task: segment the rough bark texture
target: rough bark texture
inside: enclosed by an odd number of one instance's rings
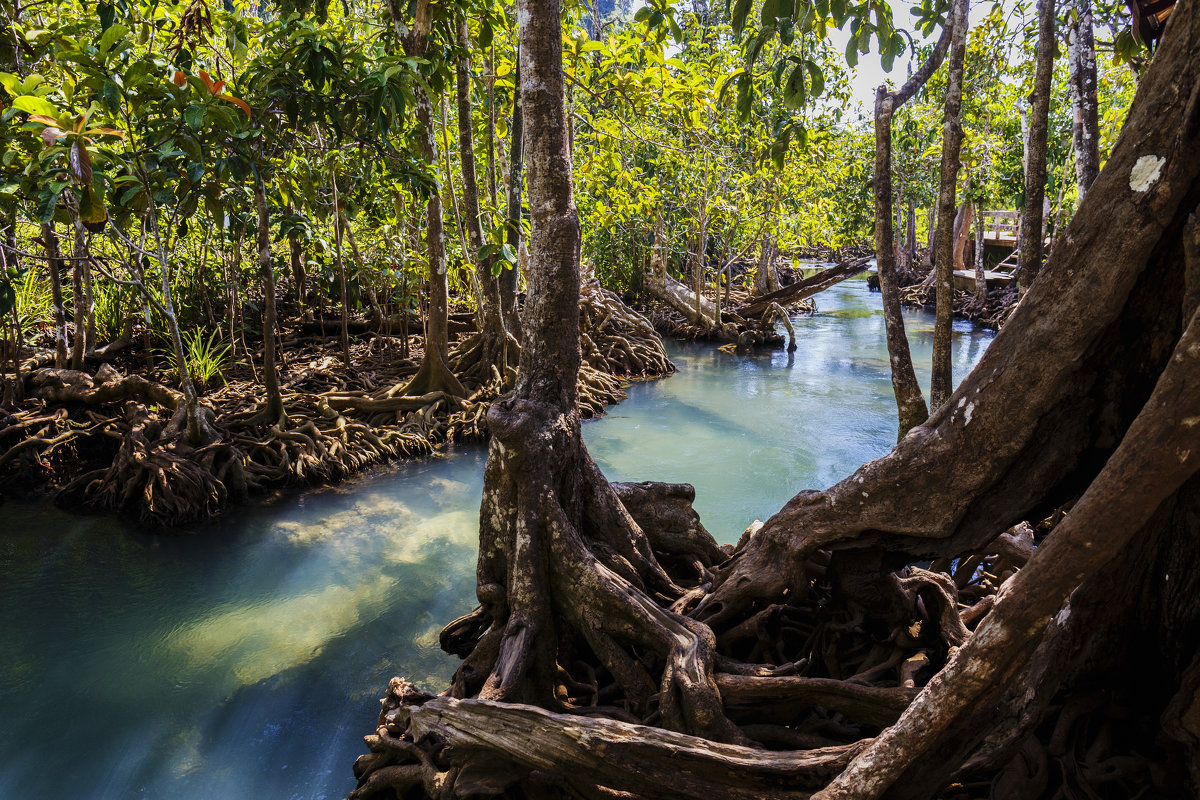
[[[764,295],[779,289],[779,281],[775,266],[775,260],[777,253],[777,248],[774,239],[768,235],[763,235],[759,262],[754,281],[754,294],[759,295]]]
[[[968,23],[968,3],[964,0],[955,0],[949,23],[953,33],[947,65],[947,88],[944,105],[943,140],[938,206],[940,223],[938,251],[935,260],[935,286],[936,306],[931,377],[930,407],[935,410],[941,407],[953,389],[952,360],[952,321],[954,254],[959,239],[950,228],[956,223],[957,183],[962,136],[961,114],[963,77]]]
[[[1075,14],[1072,20],[1072,34],[1068,50],[1071,88],[1074,110],[1073,134],[1079,201],[1083,199],[1099,172],[1099,144],[1100,134],[1098,117],[1097,72],[1091,0],[1074,0]]]
[[[1024,203],[1019,242],[1018,282],[1023,292],[1029,288],[1040,272],[1044,253],[1044,211],[1049,107],[1055,50],[1055,0],[1038,0],[1037,9],[1039,32],[1033,92],[1030,103],[1026,157]]]

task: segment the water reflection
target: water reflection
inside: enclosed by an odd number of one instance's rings
[[[353,787],[349,771],[388,677],[398,673],[430,688],[442,688],[457,662],[437,649],[439,627],[471,606],[483,449],[458,447],[447,457],[400,465],[325,490],[294,495],[199,526],[194,536],[147,536],[108,518],[76,517],[36,502],[8,502],[0,550],[0,798],[341,798]],[[820,295],[820,313],[797,321],[798,352],[742,357],[701,346],[680,346],[672,353],[681,372],[668,380],[635,385],[627,402],[584,429],[590,448],[612,478],[685,480],[698,485],[697,504],[709,528],[728,542],[754,517],[766,518],[799,488],[828,485],[892,446],[896,424],[876,296],[857,280]],[[981,355],[991,335],[958,324],[954,366],[960,374]],[[927,314],[908,318],[916,359],[928,364],[932,326]]]

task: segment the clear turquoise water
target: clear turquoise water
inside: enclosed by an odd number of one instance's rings
[[[0,511],[0,798],[318,799],[344,797],[354,786],[349,769],[373,723],[381,690],[396,673],[440,689],[457,662],[436,647],[440,626],[473,605],[474,560],[484,452],[479,447],[458,447],[445,456],[379,470],[330,489],[284,496],[197,527],[192,536],[151,536],[109,518],[72,516],[39,501],[8,500]],[[796,321],[799,348],[794,355],[728,356],[708,346],[676,346],[677,376],[632,387],[627,401],[584,429],[590,450],[611,478],[682,480],[696,484],[701,517],[719,539],[731,542],[751,520],[768,516],[800,488],[825,486],[892,447],[896,428],[878,298],[856,279],[818,296],[819,314]],[[955,344],[956,378],[980,357],[992,334],[958,323]],[[929,363],[932,319],[919,311],[907,317],[916,360]]]

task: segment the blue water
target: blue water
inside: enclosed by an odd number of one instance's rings
[[[174,800],[342,798],[354,787],[350,767],[378,713],[378,697],[392,674],[440,691],[457,662],[436,647],[441,625],[473,606],[474,563],[484,450],[457,446],[444,455],[381,469],[329,489],[286,495],[195,527],[188,536],[149,535],[112,518],[73,516],[37,500],[6,502],[0,548],[0,798],[170,798]],[[857,279],[818,295],[819,313],[796,319],[797,352],[735,357],[702,345],[671,346],[678,374],[631,387],[628,400],[584,429],[589,448],[612,479],[660,479],[695,483],[702,520],[721,541],[733,541],[749,521],[769,516],[799,489],[826,486],[891,448],[897,431],[878,299]],[[978,360],[993,334],[956,323],[955,378]],[[923,312],[905,312],[917,363],[930,360],[932,318]]]

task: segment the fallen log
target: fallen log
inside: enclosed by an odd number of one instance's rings
[[[736,309],[735,313],[742,318],[758,317],[770,307],[772,303],[777,303],[781,306],[797,302],[825,290],[836,284],[862,273],[870,262],[870,257],[862,257],[841,262],[806,279],[761,296]]]
[[[552,713],[533,706],[438,697],[417,706],[401,706],[394,721],[409,724],[408,735],[416,742],[432,732],[450,747],[443,751],[452,762],[463,764],[456,781],[468,779],[474,757],[489,765],[497,755],[503,762],[556,775],[578,791],[593,787],[605,787],[647,798],[709,800],[714,797],[751,800],[803,800],[839,772],[866,742],[805,751],[773,751],[709,741],[703,738],[615,720]],[[506,776],[514,782],[524,777],[515,769]],[[499,777],[493,772],[487,776],[494,781]]]
[[[659,273],[647,272],[644,276],[643,286],[656,298],[678,311],[692,324],[711,330],[716,327],[717,312],[715,304],[703,296],[699,297],[699,315],[697,311],[697,296],[690,288],[663,271]]]

